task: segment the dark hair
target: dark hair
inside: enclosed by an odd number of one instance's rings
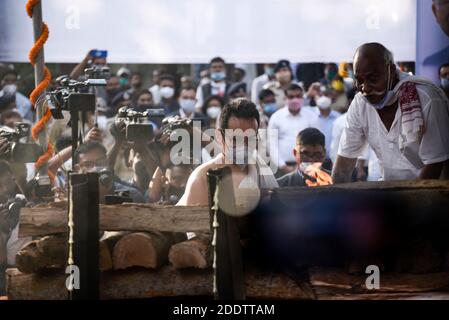
[[[442,69],[448,67],[449,67],[449,63],[444,63],[446,64],[441,65],[438,70],[439,70],[439,74],[440,74]]]
[[[76,150],[74,156],[75,163],[78,163],[80,155],[89,153],[90,152],[94,150],[99,150],[106,155],[107,153],[107,151],[105,147],[101,144],[97,142],[87,142],[89,143],[84,143],[79,146]]]
[[[287,92],[290,91],[301,90],[299,91],[304,92],[303,88],[297,84],[291,83],[293,84],[290,84],[287,88],[286,90],[285,88],[285,94],[287,97]]]
[[[221,105],[222,109],[225,104],[225,102],[223,98],[217,95],[212,95],[207,98],[203,104],[202,109],[202,113],[205,114],[206,114],[208,105],[210,101],[215,100],[219,101]]]
[[[15,78],[18,78],[18,74],[15,70],[11,69],[7,69],[1,74],[1,78],[2,80],[8,75],[13,75],[17,77]]]
[[[22,117],[19,112],[13,109],[12,110],[8,110],[1,113],[0,114],[0,124],[2,124],[3,125],[6,119],[7,119],[18,116],[19,117],[22,119]]]
[[[259,97],[259,101],[261,101],[267,97],[271,96],[275,96],[274,92],[272,90],[268,89],[266,89],[262,90],[259,94],[258,99]]]
[[[188,85],[190,86],[183,87],[181,88],[181,92],[184,91],[190,91],[192,90],[196,92],[196,88],[192,86]]]
[[[164,80],[167,80],[173,82],[174,85],[176,82],[175,77],[172,75],[167,73],[160,75],[160,80],[159,80],[160,82]]]
[[[132,71],[130,78],[137,75],[138,76],[143,77],[143,74],[142,73],[138,71],[134,71],[133,73]]]
[[[139,99],[142,95],[147,94],[151,95],[152,99],[153,97],[153,95],[151,91],[147,90],[143,90],[139,92],[137,96],[137,99]]]
[[[315,128],[307,128],[303,130],[297,135],[296,142],[297,144],[304,145],[321,145],[324,149],[325,145],[325,137],[323,133],[319,130]]]
[[[228,125],[229,120],[232,115],[238,118],[251,119],[256,119],[259,126],[260,124],[260,117],[259,113],[255,104],[249,100],[245,98],[239,98],[225,105],[221,112],[220,119],[220,129],[226,129]]]
[[[0,177],[6,176],[4,175],[7,173],[14,175],[12,170],[9,165],[8,162],[4,161],[5,160],[0,160]]]
[[[219,57],[215,57],[212,59],[211,60],[209,64],[211,65],[213,63],[221,63],[225,64],[225,62],[223,58]]]

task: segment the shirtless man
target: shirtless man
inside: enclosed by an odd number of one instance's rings
[[[256,150],[252,148],[253,144],[251,141],[256,138],[259,125],[259,113],[255,104],[245,98],[234,100],[223,108],[221,113],[219,127],[216,132],[216,138],[220,145],[222,152],[218,154],[215,158],[201,165],[195,169],[189,178],[184,195],[177,204],[182,206],[199,205],[208,205],[207,172],[211,169],[216,169],[228,166],[231,168],[231,177],[235,192],[235,196],[240,196],[242,190],[255,189],[259,188],[263,189],[276,188],[278,185],[273,174],[266,164],[255,154]],[[238,132],[243,132],[245,136],[238,138]]]

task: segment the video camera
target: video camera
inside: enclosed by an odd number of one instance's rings
[[[148,109],[143,112],[139,112],[134,109],[125,106],[119,109],[116,118],[116,122],[126,122],[126,140],[131,142],[142,141],[150,141],[154,139],[153,126],[149,121],[153,119],[158,118],[162,119],[165,117],[165,113],[164,109]]]
[[[0,205],[0,213],[2,216],[0,220],[4,222],[0,224],[0,232],[6,234],[10,233],[17,225],[19,221],[20,212],[21,208],[26,205],[26,199],[23,195],[19,194],[13,199],[9,200],[5,203]]]
[[[92,79],[106,79],[110,78],[110,68],[106,66],[100,65],[95,65],[95,64],[90,67],[85,69],[84,71],[87,78]]]
[[[71,79],[65,75],[57,78],[56,81],[59,86],[56,90],[50,92],[47,96],[50,103],[50,108],[53,118],[58,119],[63,119],[62,109],[63,110],[79,112],[86,111],[95,111],[96,101],[95,94],[89,93],[84,93],[80,92],[82,89],[97,86],[106,86],[106,80],[101,78],[90,78],[84,81],[79,81]],[[98,74],[93,71],[92,75],[97,76]]]
[[[0,159],[8,161],[20,162],[23,163],[36,162],[43,153],[42,147],[35,143],[23,142],[19,142],[23,138],[29,138],[30,129],[30,125],[28,123],[17,122],[15,125],[15,129],[11,129],[7,127],[0,128],[0,138],[6,138],[10,145],[11,146],[8,151],[0,155]]]

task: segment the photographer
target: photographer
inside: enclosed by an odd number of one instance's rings
[[[31,238],[18,238],[18,225],[20,210],[21,207],[25,205],[26,201],[24,196],[20,194],[14,174],[10,167],[6,161],[0,161],[0,295],[4,294],[5,272],[6,268],[15,265],[15,257],[18,251],[22,248],[25,243],[29,242]]]
[[[104,146],[97,142],[88,142],[79,146],[75,153],[75,170],[80,173],[96,172],[100,174],[100,183],[99,187],[100,195],[100,203],[105,203],[105,195],[112,195],[120,193],[129,195],[133,202],[140,203],[145,202],[144,195],[136,189],[121,180],[113,174],[112,170],[108,170],[108,165],[107,152]]]

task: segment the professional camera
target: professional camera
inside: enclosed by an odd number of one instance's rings
[[[50,103],[50,108],[53,118],[58,119],[63,119],[62,109],[63,110],[79,112],[88,111],[95,111],[96,100],[95,95],[96,94],[79,92],[86,88],[98,86],[106,86],[106,80],[97,78],[89,79],[83,81],[79,81],[71,79],[67,76],[59,76],[56,80],[59,86],[47,95],[48,100]]]
[[[0,233],[9,234],[17,225],[19,221],[20,212],[21,208],[26,205],[26,199],[23,195],[19,194],[16,197],[3,204],[0,204],[0,216],[1,214],[0,220],[3,223],[0,223]]]
[[[131,108],[125,107],[119,108],[117,116],[116,122],[122,122],[126,123],[126,140],[131,142],[142,141],[150,141],[154,138],[153,125],[149,122],[153,119],[158,118],[162,119],[165,117],[165,113],[164,109],[149,109],[143,112],[139,112]]]
[[[20,140],[25,137],[28,141],[30,130],[30,125],[27,123],[17,122],[19,123],[15,123],[15,129],[11,129],[7,127],[0,128],[0,138],[6,138],[10,145],[10,147],[8,151],[2,155],[0,155],[0,159],[17,162],[26,163],[32,162],[36,162],[43,153],[43,149],[38,144],[34,143],[22,142]]]
[[[100,65],[95,65],[95,64],[90,67],[85,69],[84,71],[87,78],[92,79],[106,79],[110,78],[110,71],[109,67]]]

